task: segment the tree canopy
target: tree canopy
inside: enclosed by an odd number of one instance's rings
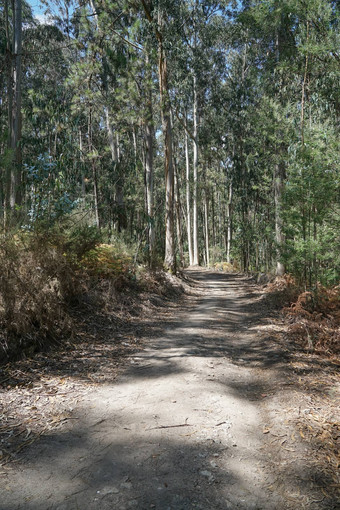
[[[38,21],[26,0],[0,0],[0,167],[0,217],[4,231],[14,227],[30,231],[42,224],[49,226],[63,218],[81,213],[84,222],[98,229],[108,241],[120,237],[135,247],[136,259],[153,266],[161,261],[170,272],[185,264],[228,264],[243,271],[291,273],[308,288],[320,282],[329,286],[339,281],[340,264],[339,165],[340,69],[339,2],[327,0],[246,0],[242,2],[201,0],[93,0],[77,2],[70,0],[47,0],[45,21]]]

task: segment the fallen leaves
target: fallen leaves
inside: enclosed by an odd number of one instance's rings
[[[68,420],[75,419],[70,408],[72,402],[76,403],[80,396],[79,387],[70,379],[55,377],[41,376],[37,382],[27,381],[26,373],[23,378],[25,382],[5,389],[1,392],[0,429],[1,451],[0,464],[5,465],[16,458],[19,452],[36,441],[42,434],[59,426]],[[11,375],[10,380],[18,376],[18,370]]]

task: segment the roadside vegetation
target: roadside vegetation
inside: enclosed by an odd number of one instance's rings
[[[84,320],[91,309],[91,314],[96,315],[99,311],[124,309],[129,314],[129,298],[136,303],[143,292],[162,294],[167,293],[171,296],[171,283],[166,274],[160,269],[149,270],[135,259],[134,247],[127,247],[122,240],[104,242],[104,235],[95,227],[77,223],[74,217],[55,223],[47,229],[44,225],[37,226],[33,231],[22,231],[1,235],[0,252],[0,262],[2,270],[0,281],[0,362],[31,356],[35,353],[53,347],[61,348],[70,341],[76,341],[78,324],[74,315],[83,315]]]

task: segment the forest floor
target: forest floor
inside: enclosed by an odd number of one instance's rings
[[[184,276],[185,294],[174,294],[171,299],[156,296],[144,302],[144,309],[129,315],[125,321],[117,316],[110,322],[107,318],[89,315],[84,321],[84,341],[63,351],[37,355],[32,359],[8,364],[0,373],[1,395],[0,510],[149,510],[229,509],[254,510],[329,510],[339,508],[340,490],[338,449],[340,377],[337,361],[304,352],[288,342],[285,334],[287,326],[268,296],[252,279],[242,275],[218,273],[201,269],[188,269]]]

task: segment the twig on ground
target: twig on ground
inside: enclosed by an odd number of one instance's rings
[[[182,424],[174,425],[163,425],[155,427],[153,427],[146,430],[164,429],[171,428],[185,427],[189,426],[193,426],[193,425],[186,423]]]

